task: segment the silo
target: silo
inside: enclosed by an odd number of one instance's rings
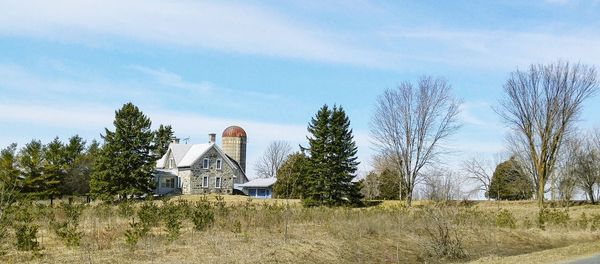
[[[226,154],[239,163],[240,166],[245,173],[246,169],[246,155],[247,135],[245,131],[241,127],[237,126],[230,126],[223,131],[222,138],[222,144],[223,150]]]

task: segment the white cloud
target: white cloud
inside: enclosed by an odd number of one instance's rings
[[[181,76],[163,69],[154,69],[138,65],[134,65],[129,67],[150,76],[154,78],[158,83],[166,86],[184,89],[194,92],[204,93],[208,93],[213,91],[214,89],[213,85],[207,82],[194,83],[192,82],[184,81]]]
[[[21,35],[81,42],[91,45],[101,45],[106,36],[123,38],[188,48],[208,48],[217,50],[339,63],[346,63],[364,65],[381,65],[380,60],[387,56],[376,50],[364,49],[336,39],[334,32],[324,32],[318,29],[302,25],[265,8],[242,3],[224,2],[185,1],[131,0],[127,1],[113,0],[61,0],[45,2],[29,0],[7,0],[0,3],[0,34],[9,35]]]
[[[568,32],[553,33],[549,32],[539,32],[489,31],[457,30],[441,28],[396,28],[381,33],[382,38],[386,39],[398,48],[405,48],[411,51],[411,60],[427,63],[440,63],[444,65],[478,68],[483,67],[490,68],[513,69],[517,66],[523,67],[533,63],[545,63],[554,61],[558,59],[563,59],[593,64],[600,60],[600,51],[596,47],[600,46],[600,38],[593,32],[582,28]]]

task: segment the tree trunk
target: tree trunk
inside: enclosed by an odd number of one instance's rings
[[[593,190],[591,187],[588,191],[588,193],[590,200],[592,204],[592,205],[596,203],[595,202]]]
[[[539,185],[538,190],[538,205],[540,209],[543,208],[544,196],[544,190],[543,179],[542,179]]]

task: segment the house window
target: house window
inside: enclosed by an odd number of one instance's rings
[[[175,161],[172,157],[169,161],[169,169],[171,169],[175,168]]]
[[[203,182],[202,186],[204,187],[208,187],[208,177],[204,176],[206,177],[203,177]]]
[[[221,170],[222,168],[222,161],[221,159],[217,159],[216,162],[216,166],[217,170]]]
[[[221,188],[221,177],[216,177],[215,184],[215,188]]]
[[[210,159],[206,158],[203,160],[203,164],[202,168],[204,169],[208,169],[209,167],[209,160]]]
[[[163,182],[162,181],[162,186],[160,187],[167,188],[175,188],[175,178],[165,178]]]

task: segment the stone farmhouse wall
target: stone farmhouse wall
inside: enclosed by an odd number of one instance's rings
[[[181,179],[182,194],[192,194],[215,193],[231,194],[233,191],[234,178],[232,177],[236,174],[239,179],[241,177],[239,171],[229,165],[225,160],[228,157],[221,157],[217,151],[213,148],[212,148],[194,163],[189,169],[179,170],[179,175]],[[209,158],[209,169],[203,169],[203,162],[205,158]],[[217,177],[221,177],[221,187],[217,189],[215,184]],[[208,186],[203,186],[203,178],[208,176]],[[217,169],[217,159],[221,159],[221,170]]]

